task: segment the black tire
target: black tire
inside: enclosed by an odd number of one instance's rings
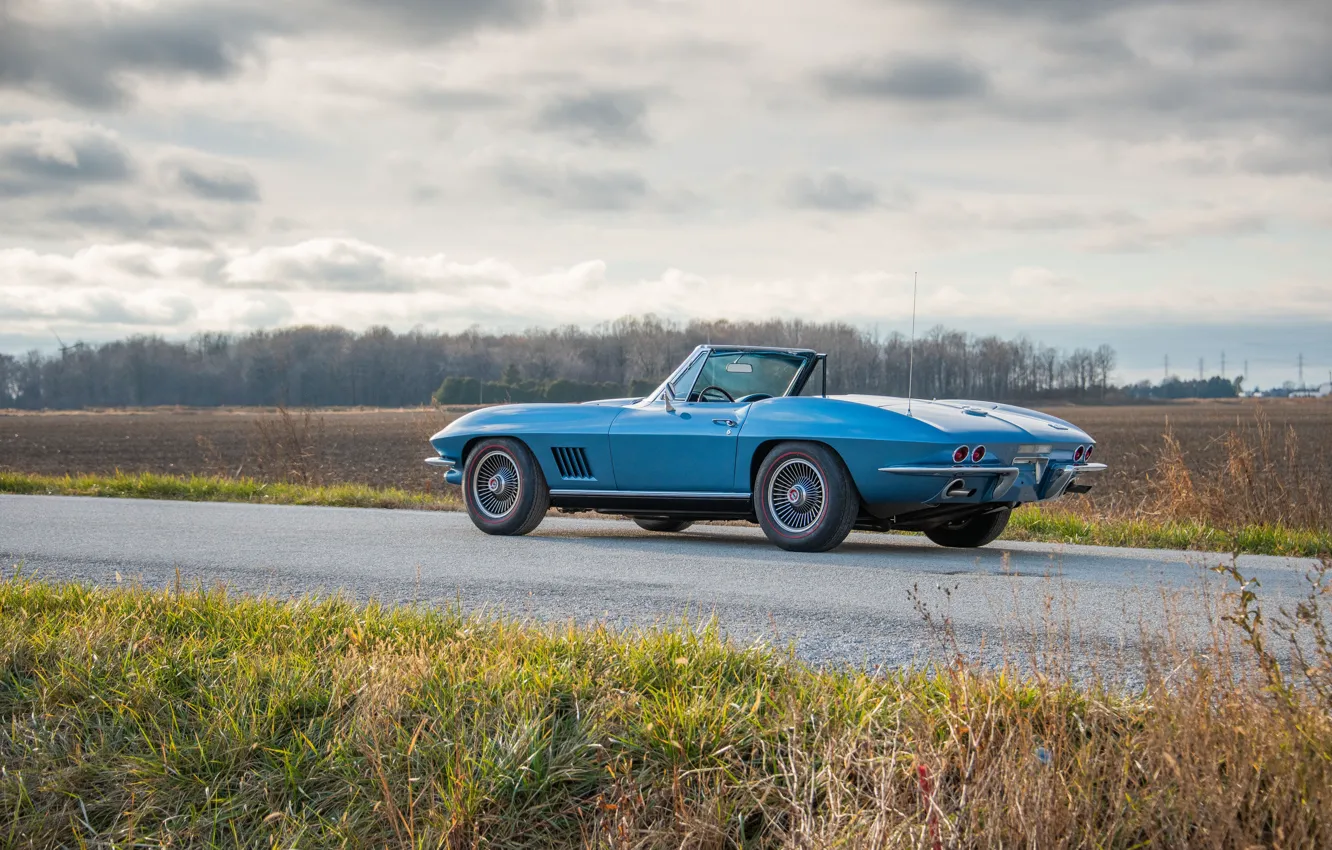
[[[668,516],[658,517],[642,517],[636,516],[631,518],[635,524],[644,530],[658,532],[681,532],[688,528],[694,523],[690,520],[686,520]]]
[[[986,545],[998,538],[1008,524],[1012,511],[1006,508],[995,512],[978,515],[968,519],[924,530],[928,539],[941,546],[957,548],[976,548]]]
[[[509,438],[489,438],[477,443],[468,453],[463,476],[463,493],[467,513],[477,528],[488,534],[507,536],[526,535],[538,526],[549,508],[550,496],[548,487],[539,465],[527,447],[519,441]]]
[[[783,442],[774,447],[765,458],[756,476],[753,497],[755,510],[759,523],[769,540],[779,547],[790,551],[819,552],[831,550],[843,542],[853,527],[860,510],[860,497],[851,477],[838,454],[822,444],[803,442]]]

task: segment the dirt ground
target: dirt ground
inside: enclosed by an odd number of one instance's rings
[[[326,410],[291,413],[290,428],[275,411],[250,409],[160,409],[90,412],[0,413],[0,469],[54,475],[85,473],[144,472],[285,478],[293,453],[307,452],[311,478],[323,483],[349,482],[423,490],[429,481],[438,486],[439,476],[421,462],[431,452],[427,439],[446,424],[451,415],[431,408],[403,410]]]
[[[290,478],[293,467],[310,480],[325,483],[344,481],[420,490],[439,486],[439,476],[423,465],[428,437],[460,412],[423,408],[400,410],[363,409],[293,412],[288,419],[269,409],[168,409],[34,413],[0,412],[0,470],[48,474],[140,472],[248,475],[269,478]],[[1325,464],[1332,458],[1332,401],[1302,400],[1236,400],[1132,406],[1059,406],[1046,409],[1088,430],[1098,442],[1096,459],[1111,466],[1096,492],[1097,502],[1114,501],[1121,509],[1135,498],[1159,453],[1167,426],[1180,441],[1190,467],[1202,470],[1225,459],[1217,440],[1236,425],[1252,427],[1259,410],[1279,432],[1293,426],[1301,448],[1313,462]]]

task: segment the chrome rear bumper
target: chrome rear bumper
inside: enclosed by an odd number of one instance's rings
[[[940,476],[961,477],[979,475],[1016,475],[1020,470],[1016,467],[996,467],[974,466],[960,467],[887,467],[879,468],[879,472],[898,474],[924,476]]]
[[[983,475],[1000,477],[993,490],[992,498],[1001,499],[1017,481],[1024,469],[1017,466],[1002,467],[992,466],[917,467],[909,466],[888,466],[877,470],[883,473],[917,476],[933,476],[955,478],[963,478]],[[1044,490],[1049,495],[1043,498],[1052,498],[1063,493],[1079,474],[1105,471],[1108,467],[1102,463],[1083,463],[1057,467],[1055,476]],[[1045,469],[1039,466],[1035,471],[1038,485],[1044,475]]]

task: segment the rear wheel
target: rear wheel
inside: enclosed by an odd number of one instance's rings
[[[487,534],[508,536],[527,534],[538,526],[549,507],[549,490],[539,465],[524,444],[511,438],[497,438],[483,441],[470,451],[465,465],[463,487],[466,509],[475,526]]]
[[[974,548],[986,545],[998,538],[1007,525],[1011,515],[1011,510],[1006,508],[1001,510],[976,516],[966,519],[925,530],[924,534],[933,542],[942,546],[957,548]]]
[[[754,498],[755,511],[761,527],[771,542],[786,550],[809,552],[827,551],[841,544],[849,533],[859,513],[860,498],[849,473],[839,456],[825,445],[805,442],[785,442],[777,445],[764,460],[756,476]]]
[[[636,516],[631,519],[641,528],[648,531],[661,532],[681,532],[693,525],[692,521],[669,516],[657,517],[640,517]]]

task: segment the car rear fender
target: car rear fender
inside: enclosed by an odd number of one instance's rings
[[[837,453],[847,467],[862,496],[870,500],[872,490],[883,483],[877,469],[887,463],[912,461],[941,444],[942,433],[933,425],[876,407],[832,398],[812,397],[792,397],[755,402],[743,423],[737,448],[737,489],[751,489],[759,464],[776,443],[787,440],[817,442]]]

